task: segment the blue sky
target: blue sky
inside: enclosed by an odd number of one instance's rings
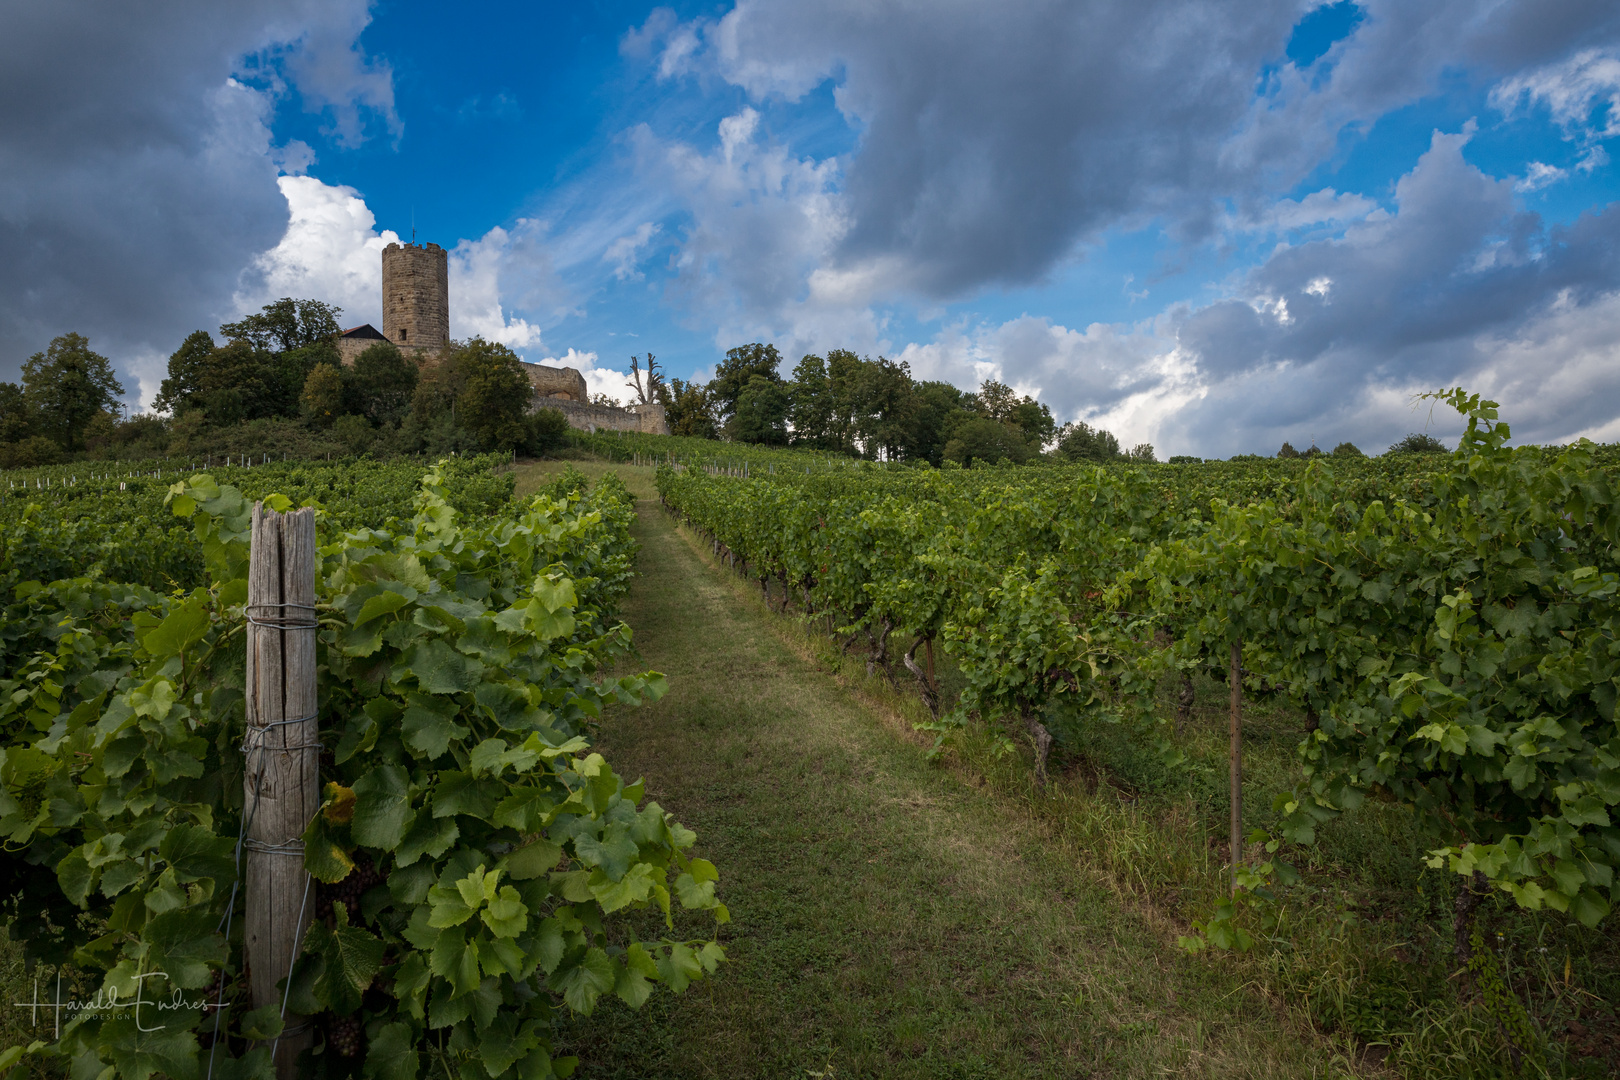
[[[229,5],[177,0],[125,17],[70,0],[0,15],[0,162],[9,180],[0,200],[0,378],[59,333],[78,329],[118,363],[134,404],[150,398],[179,339],[285,294],[342,303],[346,322],[379,321],[377,250],[396,234],[452,249],[452,333],[501,339],[529,359],[578,365],[596,390],[618,392],[629,355],[654,351],[672,375],[702,377],[731,345],[772,340],[788,358],[837,347],[907,359],[916,375],[971,386],[992,375],[1039,396],[1064,420],[1082,418],[1168,452],[1217,456],[1348,439],[1374,451],[1428,420],[1410,407],[1413,392],[1459,383],[1500,397],[1521,439],[1620,438],[1620,7],[1591,1],[1154,2],[759,0],[713,4],[487,4],[274,0]]]

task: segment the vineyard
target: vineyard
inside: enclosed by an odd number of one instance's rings
[[[633,574],[632,505],[619,482],[568,476],[520,503],[495,459],[438,464],[242,465],[198,474],[89,476],[70,467],[12,476],[4,498],[8,587],[0,832],[4,832],[10,938],[25,950],[54,1019],[32,1043],[6,1049],[0,1063],[56,1076],[266,1077],[279,1039],[314,1041],[308,1076],[568,1076],[573,1060],[551,1056],[550,1030],[558,1011],[590,1012],[605,994],[638,1007],[658,984],[679,992],[724,959],[713,930],[728,914],[715,897],[716,868],[687,853],[696,838],[591,750],[591,732],[606,708],[658,699],[665,685],[657,673],[622,674],[632,635],[615,612]],[[316,506],[315,623],[322,807],[303,832],[271,846],[302,851],[310,923],[296,965],[272,978],[282,1001],[253,1008],[244,956],[243,846],[255,805],[244,797],[244,675],[249,525],[258,498],[269,512]],[[631,934],[624,919],[641,908],[661,912],[663,935]]]
[[[1172,866],[1183,850],[1167,842],[1162,859],[1120,855],[1113,868],[1171,903],[1189,925],[1184,948],[1271,952],[1286,969],[1329,924],[1361,922],[1356,912],[1324,902],[1366,853],[1336,848],[1369,820],[1413,849],[1395,889],[1423,900],[1431,941],[1380,941],[1375,911],[1363,940],[1324,945],[1321,956],[1384,947],[1413,971],[1376,993],[1321,1000],[1332,979],[1280,979],[1329,1024],[1387,1043],[1414,1035],[1411,1011],[1455,992],[1482,1005],[1487,1042],[1532,1071],[1547,1054],[1548,1026],[1529,1017],[1486,925],[1579,942],[1562,960],[1566,988],[1578,963],[1600,1002],[1614,997],[1611,908],[1620,853],[1620,741],[1615,724],[1619,516],[1611,467],[1595,447],[1510,449],[1494,405],[1455,391],[1444,398],[1469,419],[1458,453],[1340,461],[1128,468],[942,470],[825,466],[785,455],[692,459],[659,468],[660,497],[779,611],[792,611],[866,656],[868,670],[914,687],[940,752],[976,745],[1002,757],[1025,755],[1037,790],[1047,785],[1056,761],[1106,779],[1130,800],[1157,789],[1193,792],[1204,865]],[[1256,788],[1244,771],[1245,716],[1259,712],[1273,744],[1279,710],[1302,718],[1287,786]],[[1220,760],[1185,729],[1194,701],[1214,683],[1228,697]]]
[[[300,1076],[508,1078],[580,1075],[933,1075],[1228,1074],[1255,1053],[1253,1075],[1292,1075],[1319,1054],[1337,1075],[1606,1076],[1620,1063],[1620,948],[1612,912],[1620,838],[1617,464],[1609,447],[1511,448],[1494,404],[1457,392],[1443,398],[1469,420],[1458,452],[1371,458],[943,469],[627,432],[573,433],[567,466],[520,499],[508,455],[415,462],[64,465],[0,474],[5,616],[0,635],[0,812],[10,945],[28,967],[10,980],[34,1012],[0,1055],[12,1075],[199,1078],[275,1076],[278,1048],[307,1047]],[[319,807],[300,835],[257,842],[250,777],[266,728],[253,726],[251,640],[266,627],[313,634],[316,708],[312,743],[281,742],[319,762]],[[801,727],[839,696],[827,672],[907,722],[897,755],[1009,812],[978,823],[973,879],[1010,881],[988,906],[943,870],[963,845],[931,849],[931,828],[969,830],[942,794],[877,770],[844,727],[801,745]],[[1049,856],[1063,880],[1095,880],[1087,915],[1130,955],[1129,992],[1101,1013],[1080,988],[1027,993],[1020,978],[1060,979],[1075,924],[1000,851],[1001,839]],[[249,596],[254,502],[266,513],[315,510],[314,617],[271,624]],[[298,960],[266,980],[249,939],[254,856],[301,859]],[[665,707],[682,694],[644,661],[621,609],[666,597],[659,669],[730,687],[742,704]],[[816,920],[863,965],[892,934],[898,959],[857,990],[820,991]],[[760,633],[744,605],[815,663],[789,680],[807,713],[768,703],[784,671],[737,659]],[[670,580],[631,582],[654,518]],[[862,1024],[928,999],[880,1054]],[[695,558],[739,575],[723,616]],[[715,843],[731,890],[660,801]],[[1229,1011],[1220,1054],[1197,1072],[1207,1024]],[[745,741],[762,715],[776,718],[772,746]],[[1068,1024],[1064,1055],[1030,1050]],[[836,836],[821,859],[808,819]],[[1120,1019],[1146,997],[1153,1022]],[[1282,1033],[1243,1030],[1274,1013]],[[777,771],[743,779],[756,756]],[[1079,966],[1107,970],[1108,947]],[[1210,1001],[1178,1006],[1177,987]]]

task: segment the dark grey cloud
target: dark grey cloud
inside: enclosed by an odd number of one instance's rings
[[[831,79],[839,106],[860,133],[838,189],[849,221],[828,259],[842,270],[881,260],[889,263],[888,288],[944,298],[1037,280],[1107,227],[1141,225],[1156,216],[1189,241],[1213,235],[1226,199],[1250,208],[1267,203],[1337,151],[1341,134],[1433,91],[1447,72],[1484,80],[1568,54],[1571,49],[1620,37],[1620,7],[1609,0],[1369,0],[1356,32],[1303,72],[1282,56],[1294,21],[1314,4],[1304,0],[1265,0],[1239,5],[1202,0],[1147,0],[1133,4],[1047,0],[989,5],[968,0],[922,5],[891,0],[743,0],[717,24],[678,24],[662,12],[625,39],[627,54],[650,54],[654,39],[665,41],[660,73],[716,72],[756,96],[795,99]]]
[[[289,97],[328,117],[332,138],[349,144],[363,136],[368,116],[397,131],[388,70],[364,57],[355,40],[368,18],[366,1],[280,0],[226,4],[196,0],[130,5],[54,0],[50,3],[6,3],[0,10],[0,175],[0,378],[14,378],[21,361],[63,331],[85,332],[130,375],[149,374],[152,355],[165,354],[192,328],[213,326],[228,313],[237,276],[255,255],[275,244],[288,223],[287,204],[275,186],[281,149],[270,146],[269,116],[278,101]],[[292,168],[309,157],[308,147],[285,148]],[[138,378],[125,381],[134,397]]]
[[[1015,4],[947,3],[928,5],[837,0],[803,3],[745,0],[711,32],[721,72],[755,94],[797,96],[826,77],[837,80],[837,103],[862,133],[848,164],[843,190],[852,222],[835,255],[844,264],[897,255],[904,265],[905,285],[933,296],[954,296],[988,283],[1021,283],[1037,279],[1084,237],[1105,227],[1185,202],[1189,192],[1205,203],[1223,138],[1243,119],[1253,97],[1255,73],[1266,60],[1280,56],[1301,5],[1297,0],[1262,0],[1241,6],[1190,0],[1106,4],[1051,0]]]

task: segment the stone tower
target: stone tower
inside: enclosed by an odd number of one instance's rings
[[[383,307],[383,335],[396,345],[413,350],[436,350],[448,343],[448,290],[447,253],[437,244],[422,245],[391,243],[382,251]]]

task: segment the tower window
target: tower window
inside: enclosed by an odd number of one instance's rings
[[[404,328],[401,328],[400,333],[400,340],[403,342],[408,339],[408,329]]]

